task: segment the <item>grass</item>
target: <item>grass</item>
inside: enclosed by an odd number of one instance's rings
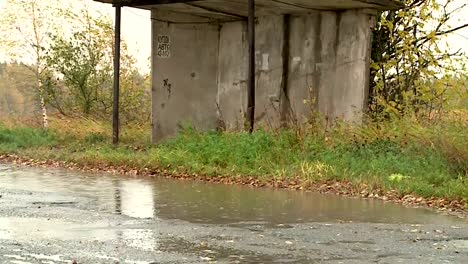
[[[255,177],[266,180],[271,178],[284,179],[299,177],[305,182],[313,182],[329,180],[347,181],[356,184],[365,184],[386,190],[396,190],[402,194],[415,194],[425,197],[436,197],[468,201],[468,192],[466,175],[468,174],[467,121],[456,114],[456,118],[447,118],[435,123],[423,123],[408,119],[366,124],[361,127],[353,127],[342,124],[330,131],[319,129],[306,129],[302,131],[292,131],[288,130],[272,132],[258,131],[251,135],[246,133],[215,132],[201,133],[188,129],[181,132],[179,136],[155,147],[149,143],[149,127],[125,126],[121,145],[115,147],[110,144],[110,128],[102,123],[84,119],[71,120],[56,118],[51,121],[51,128],[46,132],[41,129],[7,122],[0,123],[0,154],[16,154],[38,159],[49,159],[72,162],[82,165],[98,166],[102,164],[140,168],[159,169],[163,168],[176,173],[185,172],[212,176]]]

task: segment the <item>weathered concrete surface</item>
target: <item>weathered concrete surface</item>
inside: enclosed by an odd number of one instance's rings
[[[319,54],[320,58],[320,62],[317,65],[317,71],[321,72],[318,78],[317,105],[318,109],[326,123],[329,123],[333,121],[331,116],[334,112],[334,106],[333,102],[335,94],[334,91],[338,80],[335,69],[337,52],[337,43],[339,23],[337,12],[322,12],[322,21],[320,25],[320,41],[321,46]]]
[[[290,40],[288,84],[289,111],[289,122],[301,124],[311,120],[313,111],[316,111],[316,106],[319,87],[326,87],[334,82],[334,76],[327,76],[330,78],[326,82],[320,83],[321,77],[326,75],[323,67],[319,67],[322,65],[322,59],[329,61],[334,58],[322,58],[321,53],[328,52],[333,52],[328,49],[326,34],[333,34],[334,31],[333,26],[336,20],[328,21],[324,18],[325,14],[336,14],[333,12],[320,12],[316,11],[305,15],[291,16],[290,23]],[[321,29],[326,26],[331,27],[325,30]]]
[[[277,128],[280,124],[280,120],[281,112],[280,108],[281,88],[283,81],[283,59],[282,55],[284,40],[284,16],[266,16],[257,18],[256,31],[256,50],[255,54],[256,58],[256,92],[255,96],[256,106],[255,113],[256,127]]]
[[[458,263],[468,263],[468,226],[466,222],[450,217],[445,217],[422,209],[409,209],[376,201],[362,201],[355,199],[345,199],[295,192],[245,188],[184,182],[126,178],[116,176],[85,174],[55,170],[24,169],[0,164],[0,263],[93,263],[205,263],[213,260],[219,263]],[[308,217],[312,217],[318,221],[307,221]]]
[[[371,27],[371,17],[368,13],[358,10],[347,11],[313,11],[305,14],[293,15],[288,19],[284,15],[258,17],[256,27],[256,127],[279,128],[285,120],[288,124],[300,125],[319,117],[329,124],[338,119],[359,123],[363,112],[367,96],[369,68]],[[220,125],[229,130],[239,130],[244,128],[247,99],[246,73],[247,65],[246,21],[239,21],[207,23],[212,20],[176,13],[153,11],[153,18],[159,20],[169,20],[173,22],[194,22],[194,24],[177,24],[158,21],[153,21],[153,141],[156,142],[166,137],[175,135],[181,124],[186,122],[202,130],[213,129]],[[158,39],[162,36],[168,36],[170,40],[170,57],[162,59],[158,52]]]
[[[293,16],[291,20],[290,57],[288,88],[292,114],[299,123],[303,123],[313,118],[313,111],[318,110],[321,118],[329,122],[338,119],[354,122],[360,122],[364,109],[368,87],[370,55],[371,17],[365,12],[353,10],[339,12],[329,12],[325,11],[309,13],[309,15]]]
[[[256,109],[255,113],[256,127],[277,128],[284,124],[301,125],[319,117],[329,125],[337,119],[359,123],[364,110],[367,96],[370,56],[371,26],[371,15],[361,10],[347,10],[345,11],[315,11],[294,15],[271,15],[258,17],[256,24]],[[245,21],[221,22],[190,15],[153,10],[153,109],[153,141],[156,142],[163,138],[175,135],[181,124],[190,124],[201,130],[207,130],[222,126],[229,130],[239,130],[244,128],[247,99],[246,75],[248,53]],[[170,53],[161,55],[161,36],[168,37]],[[169,20],[176,23],[162,22]]]
[[[242,21],[223,23],[220,29],[218,76],[218,95],[219,117],[225,124],[227,130],[240,130],[244,129],[244,123],[247,106],[247,87],[246,83],[247,77],[247,71],[244,69],[247,64],[247,52],[248,54],[246,27],[246,23]]]
[[[152,139],[156,142],[168,135],[174,135],[181,125],[188,124],[200,129],[215,129],[217,117],[216,113],[217,85],[218,43],[219,36],[218,25],[208,24],[171,24],[154,20],[152,24],[153,36],[152,51],[152,124],[153,128]],[[170,19],[174,21],[205,21],[194,16],[164,12],[153,10],[151,15],[155,19]],[[164,53],[164,48],[168,48],[168,53]],[[167,39],[170,43],[164,43]]]
[[[325,101],[333,106],[333,112],[328,113],[329,119],[339,118],[348,121],[359,123],[362,121],[362,113],[365,106],[369,82],[369,76],[371,40],[371,18],[368,14],[355,10],[350,10],[339,14],[340,18],[339,22],[335,69],[336,71],[336,80],[331,102]]]
[[[246,34],[246,23],[242,21],[223,23],[220,31],[219,62],[218,73],[219,77],[218,90],[218,101],[220,109],[220,117],[226,125],[226,129],[231,130],[238,130],[244,128],[245,118],[247,103],[246,69],[248,52]],[[261,126],[268,127],[279,127],[281,85],[283,82],[283,62],[282,53],[284,40],[283,35],[283,16],[266,16],[257,18],[256,31],[256,105],[255,118],[257,122],[257,127]]]

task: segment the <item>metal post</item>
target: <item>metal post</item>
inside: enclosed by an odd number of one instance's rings
[[[249,131],[251,134],[254,129],[255,109],[255,0],[248,0],[248,39],[249,51],[248,58],[249,63],[248,70],[248,110],[247,110],[249,125]]]
[[[115,44],[114,55],[114,72],[113,95],[113,136],[112,140],[113,144],[118,144],[119,140],[119,89],[120,83],[119,85],[120,79],[120,55],[121,21],[121,5],[116,3],[115,8],[115,41],[114,46]]]

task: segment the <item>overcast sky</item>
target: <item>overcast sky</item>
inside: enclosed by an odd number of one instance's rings
[[[127,42],[130,50],[137,59],[140,70],[149,71],[149,58],[151,54],[151,29],[150,12],[146,10],[124,7],[122,13],[122,35]],[[451,34],[448,40],[449,46],[451,50],[456,50],[461,49],[468,54],[468,28],[466,28],[457,32],[457,34]],[[99,9],[102,12],[108,14],[113,18],[114,16],[114,11],[111,5],[107,4],[102,4],[89,0],[93,8]],[[458,25],[468,23],[468,14],[459,14],[453,19],[453,23]],[[0,8],[5,1],[6,0],[0,0]],[[462,2],[467,0],[457,0]]]

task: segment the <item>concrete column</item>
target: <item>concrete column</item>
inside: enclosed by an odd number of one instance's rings
[[[220,31],[218,66],[218,109],[219,119],[224,123],[226,130],[242,130],[246,127],[247,107],[247,75],[245,65],[247,65],[247,46],[246,23],[241,21],[231,22],[222,24]]]
[[[218,88],[217,83],[218,48],[219,40],[219,25],[206,23],[199,24],[205,20],[193,16],[167,12],[160,12],[152,9],[152,17],[159,21],[153,20],[152,27],[152,142],[156,143],[162,139],[175,135],[181,127],[190,125],[200,130],[216,129],[217,113],[216,101]],[[192,21],[197,23],[191,24],[162,22],[165,21]]]
[[[297,124],[303,124],[312,118],[321,117],[329,126],[337,119],[359,123],[362,118],[362,113],[364,109],[368,87],[368,81],[370,53],[369,45],[371,32],[369,15],[358,10],[351,10],[347,11],[318,11],[291,17],[291,24],[289,70],[288,84],[290,104],[293,119],[297,119]]]
[[[279,127],[280,123],[281,109],[280,110],[281,87],[283,79],[283,65],[282,50],[284,42],[283,39],[283,16],[266,16],[257,18],[256,33],[256,87],[255,98],[256,104],[255,113],[256,127]],[[246,122],[247,88],[246,84],[247,78],[246,74],[247,54],[246,22],[237,22],[223,23],[220,33],[219,61],[218,78],[219,84],[218,97],[218,101],[220,109],[220,115],[224,120],[227,129],[244,129]]]
[[[283,63],[285,63],[282,58],[284,41],[284,17],[280,15],[259,17],[256,32],[256,80],[257,84],[256,91],[256,111],[255,116],[258,127],[273,128],[277,128],[281,126],[281,105],[280,101],[282,96],[283,68]]]
[[[322,13],[318,11],[303,15],[292,16],[290,22],[290,43],[289,70],[287,86],[289,97],[289,108],[288,122],[299,125],[309,121],[312,117],[314,111],[316,111],[316,105],[321,76],[322,60],[321,56],[322,48],[321,28],[322,26]]]
[[[370,54],[369,44],[371,40],[371,18],[367,13],[357,10],[350,10],[342,13],[339,25],[337,54],[336,63],[336,84],[333,98],[334,108],[334,116],[344,120],[360,124],[367,99],[369,80]]]

